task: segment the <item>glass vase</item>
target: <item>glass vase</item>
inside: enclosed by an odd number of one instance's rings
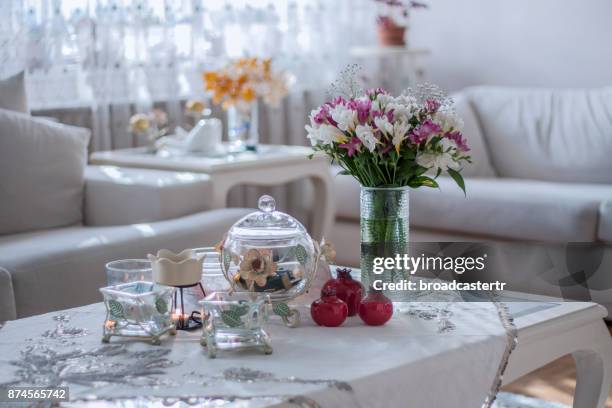
[[[258,107],[257,100],[249,103],[243,103],[230,106],[227,111],[228,125],[228,139],[230,152],[241,152],[247,150],[256,151],[259,139],[258,132]]]
[[[395,267],[390,268],[385,267],[384,261],[376,260],[378,258],[391,258],[395,260],[398,255],[402,258],[409,253],[409,187],[391,188],[371,188],[362,186],[360,193],[360,227],[361,255],[360,264],[362,275],[362,282],[367,289],[377,280],[383,283],[398,282],[409,279],[409,273]],[[402,300],[397,296],[400,292],[384,290],[385,294],[394,300]],[[376,270],[375,265],[384,270]],[[382,289],[380,286],[375,289]]]

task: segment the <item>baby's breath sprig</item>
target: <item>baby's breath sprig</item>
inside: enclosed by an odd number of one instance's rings
[[[327,92],[328,99],[332,99],[339,96],[348,99],[356,98],[360,95],[364,94],[364,88],[362,82],[359,77],[363,69],[357,64],[349,64],[340,72],[337,78],[330,86]]]

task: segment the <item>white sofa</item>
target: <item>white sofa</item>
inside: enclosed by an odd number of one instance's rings
[[[141,258],[162,248],[167,248],[175,251],[191,247],[210,246],[216,243],[233,223],[250,211],[245,209],[229,209],[206,211],[206,195],[210,186],[207,175],[121,168],[106,166],[87,166],[85,173],[83,223],[66,227],[50,228],[21,233],[0,235],[0,321],[8,320],[95,302],[101,300],[98,289],[106,284],[105,263],[115,259]]]
[[[599,242],[606,247],[603,265],[610,265],[607,282],[598,282],[597,286],[612,288],[612,88],[580,90],[517,89],[493,87],[467,88],[454,96],[457,110],[465,121],[464,132],[472,149],[474,164],[465,169],[467,196],[448,178],[439,178],[440,189],[421,188],[410,192],[410,240],[415,241],[476,241],[515,240],[569,242]],[[359,266],[359,185],[351,177],[337,175],[336,180],[336,223],[329,238],[337,247],[338,263]],[[612,305],[612,289],[592,293],[593,299]],[[521,274],[501,271],[489,271],[506,280]],[[530,272],[526,271],[521,271],[527,280]]]

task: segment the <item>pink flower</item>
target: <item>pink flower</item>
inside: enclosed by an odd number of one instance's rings
[[[430,113],[435,113],[440,107],[440,102],[436,100],[431,99],[427,99],[425,102],[425,106],[427,111]]]
[[[374,110],[376,111],[371,111],[371,115],[374,120],[375,118],[383,116],[383,112],[378,110]]]
[[[364,100],[360,99],[356,100],[351,100],[346,104],[349,109],[357,111],[357,116],[359,124],[364,125],[369,117],[372,103],[369,99]]]
[[[443,136],[455,142],[459,151],[465,152],[470,151],[470,148],[468,147],[466,139],[463,136],[460,131],[456,131],[452,132],[448,132]]]
[[[316,124],[323,124],[329,115],[328,107],[324,104],[314,116],[313,119]]]
[[[380,150],[381,155],[382,154],[386,154],[391,151],[394,147],[395,146],[391,143],[390,143]]]
[[[348,150],[348,156],[351,157],[357,152],[360,150],[362,143],[358,138],[354,136],[351,139],[348,143],[340,144],[338,147],[343,148]]]
[[[344,105],[346,104],[346,100],[341,96],[338,96],[334,98],[329,102],[327,102],[328,105],[332,107],[334,107],[338,105]]]
[[[422,124],[412,131],[409,137],[410,141],[415,144],[419,144],[426,140],[431,136],[441,132],[441,126],[428,119],[426,119]]]
[[[380,88],[375,88],[369,89],[366,91],[366,95],[371,99],[375,99],[377,95],[382,94],[387,94],[387,91],[382,88],[378,87]]]
[[[394,118],[394,110],[392,109],[386,113],[387,119],[389,122],[393,122]]]

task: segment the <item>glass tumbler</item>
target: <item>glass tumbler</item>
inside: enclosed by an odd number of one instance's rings
[[[152,281],[152,268],[149,260],[145,259],[127,259],[123,260],[116,260],[106,264],[106,269],[108,286],[114,286],[119,284],[140,281]]]

